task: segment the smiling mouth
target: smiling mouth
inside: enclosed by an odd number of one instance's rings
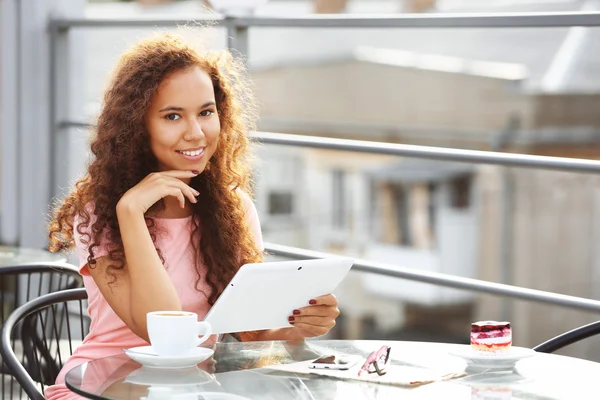
[[[177,152],[184,155],[192,157],[201,155],[204,152],[205,148],[201,148],[199,149],[190,151],[184,150],[186,151],[176,150],[176,152]]]

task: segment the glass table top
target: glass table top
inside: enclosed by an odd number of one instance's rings
[[[221,343],[206,346],[214,349],[214,356],[192,368],[170,370],[145,367],[123,354],[92,361],[76,367],[66,374],[66,384],[72,391],[91,399],[138,399],[142,400],[183,399],[221,400],[276,399],[324,400],[363,398],[368,399],[430,399],[435,398],[458,399],[568,399],[582,393],[593,393],[600,390],[600,364],[580,359],[539,353],[517,362],[514,366],[503,369],[493,369],[468,366],[462,358],[450,354],[463,345],[417,342],[342,341],[311,340],[304,342],[267,342]],[[403,365],[445,371],[465,371],[466,375],[455,379],[427,384],[412,388],[330,378],[307,373],[292,373],[268,369],[269,365],[290,363],[315,359],[322,355],[336,354],[367,356],[384,344],[391,346],[391,365]]]
[[[29,248],[5,246],[0,246],[0,267],[5,266],[17,266],[21,264],[36,262],[65,262],[66,258],[62,253],[52,253],[45,250]]]

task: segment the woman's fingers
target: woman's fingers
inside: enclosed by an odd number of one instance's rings
[[[131,211],[140,211],[144,214],[159,200],[167,196],[172,196],[176,197],[181,207],[185,209],[186,197],[192,203],[197,203],[196,197],[200,193],[184,182],[198,175],[198,171],[171,170],[173,171],[167,171],[151,173],[135,186],[127,191],[119,201],[118,208]]]
[[[182,192],[178,187],[173,186],[168,189],[167,194],[171,196],[173,196],[177,198],[181,207],[181,208],[185,208],[185,198]]]
[[[164,172],[159,172],[153,173],[147,176],[142,183],[146,183],[142,186],[153,188],[169,186],[174,186],[180,189],[184,195],[190,199],[193,203],[195,198],[199,193],[195,189],[182,181],[183,178],[190,178],[196,176],[196,175],[188,171],[166,171]]]
[[[333,325],[325,326],[320,325],[316,325],[305,322],[293,322],[294,327],[302,330],[310,334],[310,336],[319,336],[327,334],[330,330],[335,324],[335,321],[333,321]]]
[[[292,314],[288,318],[290,324],[304,332],[310,336],[320,336],[329,332],[336,324],[336,318],[340,315],[337,298],[332,294],[320,296],[310,300],[308,306],[293,310]]]
[[[181,192],[183,194],[193,203],[197,203],[196,195],[197,197],[199,194],[199,192],[193,188],[186,184],[181,181],[175,179],[170,182],[174,187],[178,188]]]
[[[296,326],[300,323],[308,324],[321,327],[326,327],[330,328],[335,326],[335,319],[330,317],[312,316],[292,316],[288,318],[290,323]]]
[[[293,315],[304,315],[327,316],[331,316],[335,319],[340,313],[338,307],[337,309],[338,303],[337,298],[332,294],[327,294],[329,295],[320,296],[310,300],[309,302],[310,306],[303,307],[293,311]]]
[[[291,316],[327,316],[331,317],[336,318],[340,313],[338,308],[334,306],[310,306],[304,307],[293,311]]]
[[[174,171],[167,171],[152,173],[146,179],[151,186],[160,185],[174,186],[180,189],[184,196],[185,196],[193,203],[197,202],[196,198],[199,194],[199,192],[181,180],[185,178],[192,178],[197,176],[197,172],[172,170]]]
[[[326,295],[320,296],[310,300],[309,303],[311,305],[322,305],[337,306],[338,302],[336,296],[332,294],[328,294]]]

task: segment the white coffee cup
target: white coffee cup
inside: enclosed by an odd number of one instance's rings
[[[181,311],[156,311],[147,314],[147,329],[150,342],[155,352],[161,356],[177,356],[186,354],[192,349],[205,342],[211,336],[211,327],[208,322],[198,321],[198,317],[196,313]]]

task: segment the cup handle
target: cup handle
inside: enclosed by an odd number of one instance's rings
[[[196,343],[196,347],[208,340],[212,333],[210,324],[207,322],[202,321],[198,321],[197,324],[197,334],[199,335],[203,332],[205,332],[203,336],[199,336],[197,339]]]

